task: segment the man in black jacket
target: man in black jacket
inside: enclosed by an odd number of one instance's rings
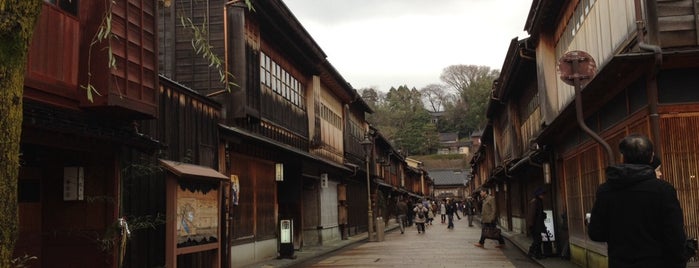
[[[447,199],[446,204],[446,213],[448,220],[448,224],[447,229],[453,229],[454,227],[453,219],[454,215],[454,213],[458,213],[456,211],[457,209],[454,203],[451,199]]]
[[[607,181],[598,187],[596,199],[591,212],[588,234],[593,241],[607,242],[609,268],[630,267],[685,267],[686,263],[683,257],[684,243],[686,239],[683,223],[683,213],[678,200],[675,188],[667,182],[656,178],[654,170],[650,164],[653,157],[653,145],[647,137],[639,134],[631,134],[620,141],[619,149],[623,157],[623,164],[606,167]]]
[[[533,193],[533,197],[529,203],[529,208],[527,216],[527,226],[529,233],[532,237],[532,242],[529,249],[528,256],[539,259],[543,258],[542,250],[541,246],[542,242],[542,233],[546,232],[545,222],[546,216],[543,209],[543,197],[546,192],[543,187],[538,187]]]

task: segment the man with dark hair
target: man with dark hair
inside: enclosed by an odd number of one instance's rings
[[[647,165],[651,163],[654,154],[653,151],[653,144],[647,137],[640,134],[635,133],[627,136],[619,143],[619,149],[624,159],[624,163],[633,164],[640,164]]]
[[[487,190],[481,187],[480,192],[480,196],[483,201],[481,213],[481,217],[482,233],[478,243],[474,244],[474,246],[483,248],[485,241],[487,238],[484,234],[483,229],[490,228],[497,228],[497,216],[496,205],[495,200],[493,196],[489,195]],[[504,248],[505,244],[504,238],[501,235],[496,238],[488,238],[498,240],[498,244],[495,248]]]
[[[456,214],[456,207],[454,203],[451,199],[447,199],[445,207],[446,207],[446,212],[448,220],[448,224],[447,229],[453,229],[454,227],[453,219],[454,215],[455,212]]]
[[[621,140],[619,147],[623,160],[622,164],[607,167],[605,172],[607,181],[598,187],[589,223],[589,236],[593,241],[608,242],[608,268],[626,267],[685,267],[686,263],[683,257],[684,244],[686,239],[683,223],[683,213],[678,200],[675,188],[666,181],[658,179],[651,164],[654,155],[652,142],[644,135],[632,134]]]

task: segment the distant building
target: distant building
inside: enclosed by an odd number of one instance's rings
[[[463,200],[467,193],[465,191],[467,186],[465,186],[469,179],[470,171],[459,169],[442,169],[438,170],[429,170],[430,177],[433,179],[434,186],[433,193],[434,198],[438,200],[449,198],[456,200]]]
[[[447,133],[439,133],[439,141],[440,145],[437,153],[440,154],[469,154],[470,150],[471,142],[469,141],[459,141],[458,132],[451,132]]]
[[[477,148],[481,143],[481,138],[483,134],[483,132],[484,131],[480,130],[472,133],[470,137],[471,141],[471,145],[473,148]]]
[[[439,111],[435,112],[429,112],[431,116],[431,123],[432,123],[436,125],[439,121],[444,115],[445,113],[442,111]]]

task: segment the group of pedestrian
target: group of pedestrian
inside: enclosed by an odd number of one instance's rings
[[[683,213],[674,187],[665,180],[661,180],[660,161],[653,151],[653,145],[645,135],[631,134],[619,142],[619,151],[622,155],[623,163],[610,166],[605,169],[606,181],[598,187],[594,204],[587,225],[590,240],[608,243],[608,267],[685,267],[689,258],[696,250],[688,249],[688,244],[684,230]],[[446,223],[449,230],[454,228],[453,215],[460,219],[459,210],[468,218],[469,226],[473,226],[473,219],[480,200],[480,210],[482,230],[480,240],[473,245],[483,248],[486,238],[498,241],[496,248],[504,248],[505,242],[497,227],[496,205],[494,197],[489,194],[487,189],[481,188],[477,199],[470,197],[458,204],[449,199],[438,202],[419,202],[412,208],[402,200],[398,203],[398,219],[404,223],[406,214],[413,212],[418,233],[425,233],[425,224],[431,224],[435,212],[439,212],[442,224]],[[544,198],[547,191],[541,186],[532,191],[532,198],[529,202],[526,221],[528,234],[533,238],[528,253],[531,258],[540,259],[545,257],[542,251],[542,237],[548,233],[545,223],[547,216],[544,210]],[[405,226],[401,223],[401,235]]]
[[[425,233],[425,224],[431,224],[431,222],[434,217],[434,215],[431,208],[432,206],[429,201],[425,202],[416,202],[417,204],[413,206],[410,205],[413,202],[407,201],[403,198],[399,198],[396,205],[396,211],[397,219],[401,233],[403,235],[405,231],[405,227],[411,226],[413,223],[417,226],[418,233]]]
[[[469,226],[473,226],[473,216],[475,209],[471,200],[463,203],[458,203],[448,198],[438,202],[432,201],[426,199],[418,202],[413,206],[402,197],[396,202],[397,220],[400,224],[401,235],[405,233],[405,227],[410,226],[414,223],[419,233],[425,233],[425,225],[432,225],[436,214],[440,215],[442,225],[447,223],[447,229],[454,229],[454,215],[458,220],[462,219],[458,212],[460,211],[469,217]]]

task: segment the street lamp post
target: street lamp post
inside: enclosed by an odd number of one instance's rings
[[[370,187],[371,183],[370,174],[370,155],[373,143],[369,138],[369,135],[367,134],[364,139],[361,143],[365,152],[366,171],[367,189],[368,211],[368,241],[374,241],[373,236],[373,218],[371,196],[371,191]]]

